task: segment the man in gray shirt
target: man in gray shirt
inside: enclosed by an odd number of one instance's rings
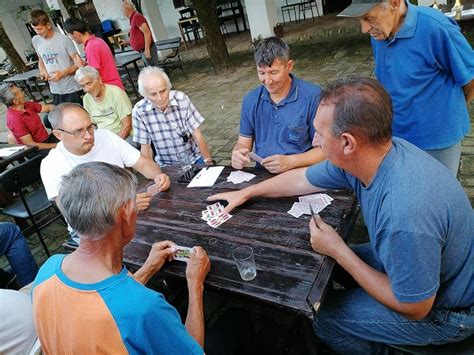
[[[63,102],[73,102],[82,104],[82,98],[83,92],[81,88],[74,79],[74,74],[77,68],[73,61],[80,60],[79,55],[72,41],[66,36],[62,34],[54,32],[47,14],[41,10],[33,10],[30,14],[30,18],[31,24],[37,35],[33,37],[32,43],[37,53],[41,79],[49,81],[50,89],[53,96],[53,104],[57,105]]]

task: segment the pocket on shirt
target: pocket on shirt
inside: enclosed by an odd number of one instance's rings
[[[288,132],[288,139],[293,142],[297,142],[302,140],[306,137],[305,136],[306,131],[304,126],[297,126],[289,125],[287,126]]]

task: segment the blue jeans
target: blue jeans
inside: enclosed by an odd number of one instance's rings
[[[0,256],[6,255],[7,258],[13,271],[17,276],[17,282],[18,286],[22,287],[32,282],[34,279],[38,271],[38,267],[28,246],[26,240],[22,234],[18,226],[12,223],[0,223]]]
[[[455,312],[443,309],[433,309],[424,319],[416,321],[410,320],[391,310],[378,302],[361,288],[330,291],[316,316],[313,324],[316,335],[337,353],[363,354],[375,354],[384,353],[387,348],[386,344],[413,345],[443,344],[462,340],[474,333],[474,305],[469,312]],[[376,261],[371,254],[369,245],[366,244],[352,248],[360,257],[370,265]],[[377,265],[372,265],[378,269]]]
[[[425,150],[426,154],[427,153],[447,167],[456,177],[457,175],[460,161],[461,151],[461,142],[447,148],[430,150]]]

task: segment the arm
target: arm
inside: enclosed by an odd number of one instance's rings
[[[52,111],[55,107],[55,105],[51,104],[41,104],[41,111],[39,112],[43,113],[47,113]]]
[[[209,197],[208,201],[225,200],[229,202],[228,206],[226,206],[225,210],[228,214],[234,208],[244,203],[248,200],[255,197],[284,197],[298,195],[303,195],[323,190],[312,185],[306,178],[306,168],[299,168],[281,174],[255,185],[250,186],[242,190],[231,192],[217,194]]]
[[[427,299],[420,302],[412,303],[403,303],[398,301],[393,293],[390,282],[386,274],[378,271],[368,265],[355,254],[347,245],[334,229],[323,221],[319,215],[316,216],[317,226],[312,218],[310,223],[311,241],[311,245],[316,252],[329,256],[335,259],[338,264],[347,271],[362,288],[379,302],[396,312],[410,319],[418,320],[424,318],[430,311],[434,302],[436,294]]]
[[[133,274],[133,277],[139,282],[145,285],[154,274],[161,269],[166,260],[172,260],[173,256],[173,251],[171,248],[175,243],[168,241],[153,243],[150,253],[142,267]]]
[[[168,189],[170,185],[170,181],[168,176],[162,172],[159,166],[151,159],[147,158],[141,155],[137,162],[133,166],[133,168],[140,172],[144,176],[149,179],[153,179],[160,187],[160,191],[164,191]]]
[[[146,158],[153,160],[153,153],[152,151],[151,144],[141,144],[141,154]]]
[[[325,159],[324,155],[320,147],[316,147],[318,148],[313,148],[303,153],[291,155],[274,155],[263,159],[262,164],[269,172],[274,173],[281,173],[293,169],[302,167],[306,167],[320,162]]]
[[[151,58],[150,48],[152,44],[152,36],[149,28],[147,24],[148,23],[143,22],[139,27],[139,30],[143,33],[144,37],[144,43],[145,41],[144,47],[145,45],[144,51],[145,57],[149,59],[150,58]]]
[[[56,147],[56,143],[40,143],[34,142],[31,135],[29,134],[26,135],[19,138],[22,142],[22,143],[26,145],[37,146],[39,150],[51,149]]]
[[[212,158],[211,154],[204,137],[200,129],[196,128],[192,134],[201,153],[202,157],[205,161],[209,161],[213,159]]]
[[[38,77],[42,80],[48,80],[49,75],[46,69],[46,67],[41,57],[40,57],[38,53],[37,54],[38,60],[39,72]]]
[[[122,139],[126,139],[129,135],[131,131],[132,127],[132,121],[131,114],[123,118],[121,121],[122,128],[121,129],[118,133],[118,137],[119,135]]]
[[[464,92],[467,104],[469,105],[470,103],[474,98],[474,80],[471,80],[468,84],[463,87]]]
[[[74,74],[78,68],[78,67],[75,62],[82,61],[78,53],[71,53],[70,56],[74,63],[70,66],[62,70],[56,72],[49,77],[49,81],[50,80],[54,82],[58,81],[62,78],[66,76]]]
[[[188,310],[186,318],[185,326],[189,334],[204,348],[204,308],[203,303],[204,281],[206,276],[210,269],[210,263],[209,258],[204,250],[200,247],[194,247],[187,264],[186,271],[186,276],[189,296],[188,305]]]
[[[247,155],[251,150],[253,146],[253,138],[250,138],[239,135],[238,141],[237,142],[233,149],[231,159],[231,164],[233,168],[237,169],[241,169],[249,163],[250,159]]]

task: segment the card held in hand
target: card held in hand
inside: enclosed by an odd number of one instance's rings
[[[147,188],[147,193],[149,196],[153,196],[160,192],[159,187],[159,185],[155,183]]]
[[[258,155],[257,154],[253,152],[249,152],[248,157],[249,155],[249,158],[259,163],[261,163],[263,159],[263,158]]]
[[[189,258],[192,251],[192,248],[181,246],[173,246],[172,248],[174,252],[174,260],[176,260],[186,262]]]

